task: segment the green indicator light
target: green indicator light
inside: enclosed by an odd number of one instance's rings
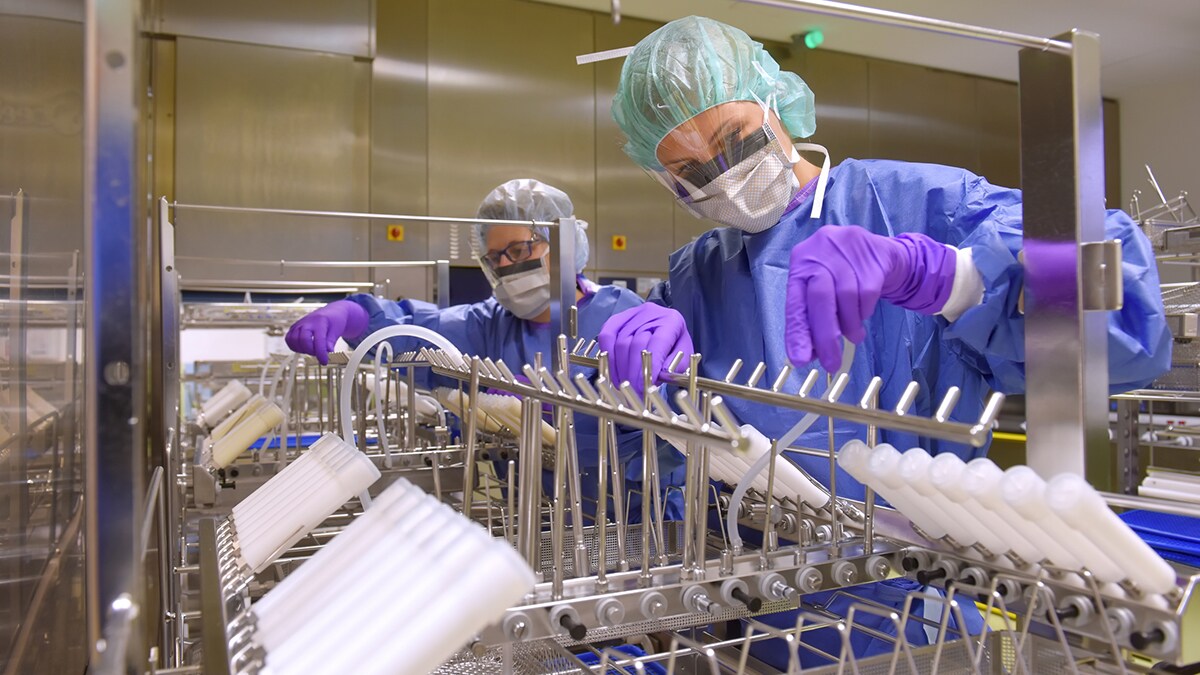
[[[813,30],[805,33],[804,36],[804,43],[807,48],[811,49],[815,49],[824,43],[824,36],[822,31],[818,30]]]

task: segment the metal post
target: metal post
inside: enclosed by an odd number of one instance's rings
[[[441,309],[449,308],[449,260],[438,259],[436,263],[437,286],[436,291],[436,300],[437,306]]]
[[[473,509],[475,486],[474,480],[476,464],[476,451],[478,420],[478,404],[471,404],[467,413],[465,432],[463,462],[463,514],[469,518],[473,518]],[[473,396],[478,396],[480,359],[476,355],[471,362],[471,372],[469,389]],[[485,498],[489,506],[491,502],[490,490]],[[489,533],[491,524],[489,516]],[[410,414],[416,412],[410,409]]]
[[[10,432],[18,448],[24,449],[28,432],[28,393],[29,387],[27,371],[26,322],[27,310],[26,297],[29,202],[27,193],[19,189],[13,201],[13,213],[10,223],[9,273],[10,279],[8,286],[9,299],[15,310],[6,328],[10,371],[2,378],[8,381],[0,385],[0,406],[4,424]],[[4,506],[15,524],[16,546],[18,550],[24,550],[31,527],[27,521],[29,512],[29,487],[25,451],[14,452],[7,463],[10,468],[3,480],[6,494]],[[25,578],[38,572],[27,567],[31,561],[24,555],[13,557],[13,569],[4,570],[15,578]],[[23,611],[20,600],[22,593],[13,595],[18,599],[15,609]]]
[[[103,673],[110,664],[117,673],[140,673],[146,671],[147,661],[138,609],[144,607],[142,567],[136,557],[137,529],[145,484],[144,452],[142,435],[145,380],[143,357],[146,346],[140,321],[136,233],[140,233],[138,207],[145,202],[139,184],[137,143],[139,122],[135,28],[139,23],[139,4],[131,0],[87,1],[85,37],[84,168],[87,330],[85,451],[86,455],[87,515],[86,519],[88,632],[93,670]],[[128,621],[130,630],[123,654],[101,640],[115,633],[109,621]]]
[[[1105,285],[1104,270],[1086,267],[1082,245],[1104,239],[1104,163],[1099,41],[1097,35],[1076,30],[1058,37],[1073,45],[1069,54],[1026,48],[1019,53],[1024,240],[1028,464],[1044,477],[1066,472],[1084,475],[1090,463],[1089,481],[1100,486],[1109,484],[1106,457],[1108,450],[1107,311],[1090,311],[1084,296]],[[1120,269],[1107,271],[1119,280]]]
[[[541,466],[540,403],[536,399],[526,398],[522,404],[522,426],[519,439],[518,459],[519,483],[518,507],[520,511],[518,522],[519,552],[536,573],[541,572],[540,539],[540,499],[541,489],[540,480]]]
[[[1136,494],[1140,475],[1139,452],[1140,439],[1139,418],[1139,402],[1134,400],[1120,399],[1117,403],[1116,443],[1118,450],[1117,463],[1118,479],[1118,489],[1125,494]]]
[[[162,425],[162,435],[155,438],[157,461],[169,479],[163,489],[161,517],[158,521],[160,548],[158,553],[161,572],[160,587],[161,611],[175,618],[164,621],[160,649],[167,667],[179,666],[178,640],[182,628],[176,615],[181,593],[177,576],[170,572],[183,564],[180,554],[170,543],[178,540],[183,534],[176,529],[177,519],[166,517],[177,509],[177,491],[171,488],[182,466],[179,453],[179,433],[182,427],[179,400],[179,325],[180,309],[179,276],[175,264],[175,229],[169,218],[169,205],[163,197],[159,200],[158,219],[159,258],[158,275],[158,320],[153,324],[159,328],[158,345],[161,350],[156,369],[159,376],[156,386],[162,405],[160,418]]]
[[[560,334],[573,339],[575,331],[570,324],[576,299],[576,272],[574,263],[576,243],[575,238],[576,223],[573,217],[558,219],[558,226],[550,228],[551,255],[550,256],[551,299],[550,312],[551,341],[548,351],[552,354],[551,371],[557,373],[560,369],[569,373],[569,363],[560,363],[560,356],[554,342]]]

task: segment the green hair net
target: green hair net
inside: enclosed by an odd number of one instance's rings
[[[573,203],[566,193],[559,189],[535,179],[525,178],[510,180],[496,187],[482,201],[477,210],[476,218],[495,220],[555,221],[574,215]],[[577,274],[582,272],[589,258],[589,246],[586,234],[588,222],[577,218],[575,236],[575,265]],[[475,254],[479,255],[487,251],[486,236],[489,226],[483,223],[473,225]],[[535,231],[548,242],[551,236],[548,227],[535,227]]]
[[[767,101],[774,95],[773,108],[792,138],[809,137],[815,130],[814,96],[803,80],[794,73],[781,71],[777,62],[756,42],[740,29],[703,17],[689,16],[666,24],[639,42],[625,60],[612,106],[613,118],[628,138],[623,150],[640,166],[654,170],[662,169],[656,156],[657,146],[670,131],[694,116],[719,104],[735,101]]]

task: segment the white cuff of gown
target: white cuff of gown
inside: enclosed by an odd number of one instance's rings
[[[981,303],[985,289],[982,278],[973,261],[973,256],[971,248],[959,249],[947,246],[956,252],[956,268],[950,296],[943,308],[938,314],[953,322],[959,318],[963,313]]]

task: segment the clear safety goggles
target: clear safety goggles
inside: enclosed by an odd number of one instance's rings
[[[770,145],[776,146],[781,153],[785,152],[769,122],[770,104],[756,101],[762,112],[761,118],[752,119],[740,110],[737,114],[722,114],[722,106],[709,109],[678,126],[659,144],[672,143],[680,155],[680,161],[672,161],[669,157],[662,170],[645,169],[684,204],[710,196],[706,190],[711,183],[734,167]]]

